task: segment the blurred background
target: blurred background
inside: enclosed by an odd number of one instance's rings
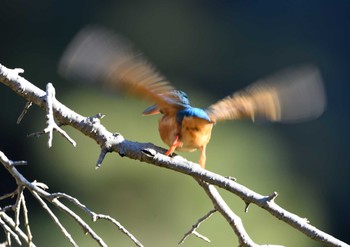
[[[319,119],[295,125],[273,124],[258,125],[243,121],[219,123],[215,126],[212,139],[207,148],[207,169],[225,176],[234,176],[238,182],[259,193],[266,195],[276,191],[280,194],[276,202],[287,210],[309,219],[312,224],[350,244],[349,224],[350,218],[349,145],[349,111],[350,1],[342,1],[169,1],[35,1],[4,1],[0,10],[2,33],[0,41],[0,63],[9,68],[24,68],[24,77],[43,90],[48,81],[54,83],[57,97],[61,102],[82,115],[91,116],[101,112],[107,116],[101,121],[111,132],[120,132],[128,139],[141,142],[152,142],[163,147],[157,129],[157,117],[142,117],[141,113],[149,104],[138,99],[105,92],[99,88],[64,80],[57,72],[57,65],[64,49],[75,34],[85,25],[97,23],[109,27],[126,36],[142,51],[176,87],[187,92],[196,107],[205,107],[219,99],[261,78],[288,66],[311,63],[319,67],[324,78],[328,101],[327,110]],[[42,130],[45,126],[45,112],[33,106],[18,126],[16,121],[25,104],[24,100],[2,84],[0,88],[0,149],[12,160],[28,160],[29,166],[18,168],[29,179],[46,183],[52,192],[65,192],[78,198],[92,210],[115,217],[146,246],[175,246],[190,226],[213,207],[202,189],[189,177],[112,154],[107,155],[102,167],[96,171],[95,164],[100,151],[96,143],[68,126],[63,128],[78,142],[75,149],[56,133],[52,149],[47,148],[47,137],[27,138],[27,134]],[[293,246],[322,246],[252,204],[248,213],[244,213],[244,203],[233,195],[220,190],[232,209],[241,217],[250,236],[255,242]],[[40,246],[69,246],[69,244],[38,203],[27,192],[31,227],[35,243]],[[218,213],[200,226],[199,232],[212,239],[209,245],[191,235],[183,246],[236,246],[237,239],[228,225]],[[85,218],[110,246],[134,246],[127,238],[107,222],[92,222]],[[81,246],[98,246],[69,218],[58,211],[54,210]],[[0,195],[15,190],[15,184],[4,168],[0,166]],[[198,161],[197,153],[179,153],[192,161]],[[1,231],[0,242],[5,240]],[[0,206],[6,206],[7,202],[0,202]]]

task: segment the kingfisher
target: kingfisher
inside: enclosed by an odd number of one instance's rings
[[[169,148],[164,155],[170,156],[176,151],[192,152],[199,149],[199,165],[204,169],[206,162],[206,148],[210,140],[213,127],[218,121],[248,119],[254,122],[260,121],[283,122],[298,122],[312,119],[321,115],[326,105],[325,93],[321,76],[317,67],[313,65],[304,65],[288,68],[258,81],[245,88],[222,99],[204,109],[195,107],[191,105],[189,98],[185,92],[175,89],[171,83],[138,51],[123,37],[106,28],[98,26],[88,26],[79,32],[67,48],[60,61],[59,70],[65,77],[93,82],[102,81],[108,86],[153,102],[151,106],[144,110],[143,115],[149,115],[162,114],[159,120],[158,129],[161,139]]]

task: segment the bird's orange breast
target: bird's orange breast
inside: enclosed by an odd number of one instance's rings
[[[158,128],[160,136],[163,142],[169,146],[171,146],[173,143],[177,135],[179,135],[180,129],[180,125],[177,123],[176,116],[175,114],[166,114],[162,116],[162,117],[159,121],[159,126]]]
[[[180,129],[180,140],[183,144],[182,148],[178,148],[178,150],[187,151],[193,151],[206,145],[209,141],[211,137],[211,132],[213,127],[213,123],[201,118],[195,117],[184,117],[181,124]]]
[[[183,143],[182,147],[177,147],[176,150],[183,151],[191,152],[207,144],[210,140],[213,123],[201,118],[193,117],[184,117],[181,124],[178,124],[176,116],[172,115],[163,115],[159,122],[159,131],[161,138],[166,145],[171,146],[175,140],[176,136],[179,136],[179,141]]]

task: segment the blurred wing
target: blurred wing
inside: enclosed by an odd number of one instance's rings
[[[298,122],[316,118],[322,114],[326,105],[326,99],[322,79],[319,71],[315,66],[308,65],[284,70],[265,79],[257,82],[245,89],[223,99],[212,105],[206,110],[208,114],[213,121],[219,121],[245,118],[249,118],[254,121],[259,119],[271,121],[290,122]]]
[[[166,97],[173,89],[169,82],[143,57],[141,53],[135,51],[127,40],[108,29],[96,26],[88,26],[79,32],[69,45],[61,59],[59,66],[59,72],[68,79],[79,80],[92,83],[103,82],[112,87],[135,95],[145,99],[148,99],[161,106],[170,106],[178,102]]]

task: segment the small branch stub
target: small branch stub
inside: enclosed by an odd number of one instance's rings
[[[271,195],[267,196],[267,200],[269,201],[273,201],[277,198],[278,194],[277,192],[273,192]]]
[[[30,101],[28,101],[25,106],[22,112],[18,118],[16,123],[18,124],[20,123],[24,116],[32,105],[32,102]]]
[[[247,213],[248,213],[249,208],[250,204],[249,202],[245,202],[245,207],[244,212]]]
[[[106,148],[102,148],[100,154],[95,168],[96,170],[101,167],[103,161],[108,151]]]

